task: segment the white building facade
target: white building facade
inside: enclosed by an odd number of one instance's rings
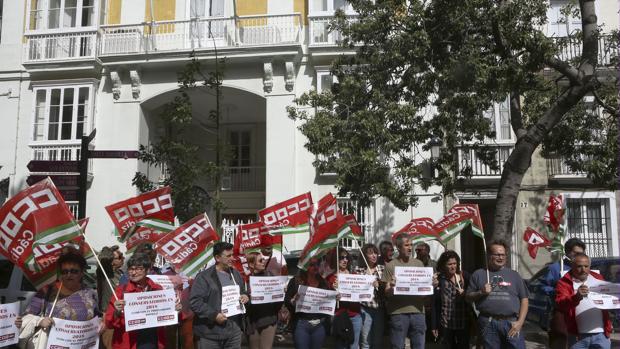
[[[221,104],[221,137],[234,147],[235,154],[223,182],[224,218],[235,221],[254,219],[257,210],[310,190],[316,200],[328,192],[335,192],[332,177],[317,172],[312,164],[315,157],[304,148],[305,139],[297,129],[299,124],[289,118],[286,109],[301,94],[312,89],[322,90],[332,81],[326,68],[340,51],[335,45],[339,34],[329,32],[327,26],[338,7],[354,17],[354,12],[344,0],[0,0],[2,15],[0,43],[0,108],[3,120],[0,134],[0,180],[5,178],[3,200],[23,189],[30,174],[26,164],[33,160],[75,160],[79,159],[80,137],[97,129],[91,148],[95,150],[138,150],[140,145],[147,145],[157,137],[157,114],[177,95],[177,74],[189,60],[192,50],[207,72],[214,70],[215,56],[226,59]],[[131,181],[137,171],[158,175],[135,158],[122,159],[92,159],[89,167],[88,196],[85,215],[91,219],[86,233],[96,248],[116,243],[112,233],[113,227],[104,206],[138,194]],[[439,188],[419,193],[420,205],[404,213],[380,197],[369,207],[357,207],[355,203],[343,198],[342,205],[354,208],[368,241],[379,243],[414,217],[441,218],[451,200],[436,200]],[[186,137],[200,147],[205,160],[214,159],[214,137],[207,127],[209,110],[216,108],[214,96],[198,91],[191,94],[194,120]],[[486,223],[492,220],[492,210],[500,173],[490,173],[482,166],[474,176],[471,190],[464,188],[457,196],[459,200],[480,203]],[[618,255],[616,196],[612,193],[572,187],[571,197],[581,198],[580,193],[601,193],[606,205],[610,254]],[[489,114],[498,130],[499,158],[507,157],[515,143],[505,105],[499,104]],[[565,187],[548,188],[548,168],[533,164],[531,179],[542,187],[544,193],[564,191]],[[603,0],[600,22],[617,25],[617,3]],[[520,238],[525,222],[518,218],[531,212],[525,203],[516,214],[515,252],[524,251]],[[286,237],[285,244],[288,251],[302,249],[308,236]],[[557,20],[549,22],[549,35],[562,35],[564,29]],[[476,163],[475,154],[459,154],[459,162]],[[76,211],[78,198],[68,193],[65,198]],[[455,239],[453,247],[458,250],[472,241]],[[208,190],[206,180],[197,178],[196,186]],[[40,172],[35,175],[64,175],[57,173]]]

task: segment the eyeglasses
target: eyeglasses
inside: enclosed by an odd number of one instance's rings
[[[128,268],[128,272],[142,272],[146,269],[142,266],[136,266]]]
[[[79,274],[82,271],[78,269],[63,269],[62,271],[61,269],[61,274],[64,275],[72,274],[75,275]]]
[[[340,255],[339,258],[339,260],[343,260],[345,259],[349,260],[349,257],[345,255]]]

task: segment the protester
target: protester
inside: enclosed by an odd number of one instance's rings
[[[151,261],[149,256],[141,253],[134,253],[129,259],[127,263],[128,283],[124,285],[120,285],[116,287],[115,292],[116,298],[111,298],[105,316],[105,323],[107,327],[114,330],[112,345],[114,349],[155,348],[164,349],[166,341],[164,327],[141,329],[127,332],[125,328],[124,307],[125,306],[124,295],[128,293],[137,293],[162,290],[162,286],[156,283],[147,277],[147,273],[151,266]],[[180,311],[180,304],[177,302],[176,308]]]
[[[580,253],[584,253],[586,246],[584,242],[577,238],[570,238],[565,242],[564,247],[565,257],[563,261],[563,265],[564,271],[561,271],[561,265],[560,261],[551,264],[546,275],[542,280],[542,288],[546,295],[551,299],[555,299],[555,289],[557,284],[564,272],[571,269],[572,261],[575,255]],[[550,327],[548,335],[549,341],[549,345],[551,349],[565,349],[567,345],[567,332],[563,315],[564,314],[555,308],[550,321]]]
[[[387,241],[382,241],[379,245],[380,255],[378,260],[378,264],[381,265],[385,265],[390,262],[393,258],[394,248],[392,242],[385,240]]]
[[[459,349],[460,348],[469,348],[469,334],[468,311],[471,307],[465,301],[465,291],[469,282],[469,276],[460,269],[460,258],[458,254],[452,250],[448,250],[441,254],[439,258],[437,267],[439,272],[438,283],[433,296],[433,302],[431,327],[433,335],[436,339],[440,337],[440,341],[445,348]]]
[[[487,248],[488,270],[488,279],[486,269],[478,269],[472,275],[466,293],[467,300],[475,302],[477,309],[480,313],[478,319],[479,334],[483,341],[484,347],[488,349],[505,348],[512,348],[525,349],[524,335],[521,331],[528,311],[528,291],[523,280],[519,274],[506,266],[508,248],[506,243],[500,240],[490,242]]]
[[[284,302],[278,302],[259,304],[252,304],[251,299],[246,308],[248,320],[246,323],[245,333],[248,334],[249,349],[268,349],[272,348],[275,336],[278,313]],[[251,272],[251,276],[259,277],[266,276],[275,276],[265,269],[267,259],[261,253],[252,253],[247,256],[247,262]],[[252,290],[248,288],[249,294],[251,295]]]
[[[38,291],[27,306],[24,317],[16,317],[15,325],[23,331],[29,329],[40,328],[49,333],[50,328],[54,325],[53,318],[76,321],[87,321],[99,315],[97,292],[83,285],[83,276],[87,266],[87,262],[80,252],[74,248],[66,247],[56,262],[59,277],[59,281]]]
[[[152,244],[148,243],[143,243],[136,247],[134,254],[142,254],[147,255],[150,261],[151,266],[147,272],[147,275],[161,275],[162,273],[161,268],[157,267],[155,264],[157,257],[157,253],[153,248]]]
[[[102,313],[106,313],[110,300],[113,296],[113,291],[120,283],[120,279],[123,274],[120,268],[122,267],[124,259],[122,253],[118,250],[118,246],[106,247],[108,246],[102,248],[102,249],[98,256],[101,265],[97,269],[96,273],[97,277],[97,288],[99,297],[98,302],[98,306]],[[101,348],[112,349],[113,328],[106,328],[101,335],[99,346]],[[107,283],[109,279],[110,284]]]
[[[325,289],[329,289],[327,282],[323,279],[319,273],[319,265],[320,263],[318,259],[311,259],[308,265],[307,271],[300,269],[297,276],[291,279],[288,284],[285,296],[285,305],[291,315],[291,322],[290,326],[293,332],[293,340],[296,349],[320,349],[323,345],[330,326],[330,316],[322,313],[315,313],[295,312],[295,306],[299,286],[304,285],[310,287]]]
[[[590,348],[607,349],[611,347],[610,337],[612,326],[608,311],[597,308],[589,297],[589,285],[595,284],[599,280],[604,280],[601,275],[590,270],[591,264],[590,258],[585,253],[575,253],[573,257],[571,270],[558,281],[556,289],[556,299],[557,309],[563,313],[568,335],[568,342],[571,349],[585,349]],[[575,283],[580,284],[575,292]]]
[[[431,259],[430,254],[430,246],[425,242],[421,242],[416,245],[414,251],[415,249],[416,255],[416,259],[420,260],[423,263],[424,267],[431,267],[433,268],[433,272],[436,272],[437,267],[437,263],[436,261]]]
[[[386,294],[386,308],[390,318],[390,340],[392,349],[400,349],[404,348],[406,336],[410,341],[410,347],[416,349],[425,347],[425,336],[426,326],[424,314],[424,297],[411,295],[394,295],[394,289],[396,281],[395,274],[395,267],[423,267],[422,262],[412,257],[412,245],[409,236],[405,234],[401,234],[396,237],[395,241],[398,252],[398,257],[386,264],[382,281],[386,283],[385,296]]]
[[[371,348],[378,349],[383,347],[383,338],[385,313],[384,294],[384,285],[378,281],[381,279],[384,272],[384,266],[377,264],[379,255],[378,248],[373,244],[366,244],[360,249],[365,258],[365,262],[362,266],[358,266],[356,270],[356,274],[365,274],[377,276],[377,280],[374,284],[375,290],[373,300],[368,302],[361,302],[362,320],[362,328],[360,338],[360,348],[365,349]]]
[[[222,311],[222,288],[228,286],[239,286],[240,300],[242,306],[249,301],[247,294],[245,284],[241,275],[233,266],[233,245],[226,242],[216,242],[213,247],[213,254],[216,264],[199,273],[193,283],[190,295],[190,304],[195,316],[193,325],[194,335],[198,337],[197,348],[201,349],[222,348],[240,348],[241,344],[243,328],[243,315],[226,316]]]
[[[282,275],[288,275],[288,271],[285,260],[283,256],[281,251],[275,251],[278,253],[274,253],[273,247],[269,244],[270,245],[263,245],[261,248],[261,253],[265,259],[266,263],[265,269],[273,276]]]
[[[361,304],[357,302],[339,301],[335,312],[334,325],[336,328],[336,322],[339,318],[338,315],[345,314],[350,320],[353,332],[353,339],[352,343],[343,343],[342,338],[338,338],[338,333],[333,333],[335,340],[335,348],[342,348],[357,349],[359,346],[359,339],[362,325],[361,310]],[[336,271],[327,277],[327,282],[330,287],[335,290],[338,290],[338,274],[351,274],[350,265],[351,257],[347,250],[341,248],[332,250],[328,256],[329,263]]]

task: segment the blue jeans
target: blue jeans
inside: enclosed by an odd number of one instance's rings
[[[326,337],[326,320],[324,319],[317,325],[313,325],[308,322],[308,320],[300,319],[297,322],[293,336],[295,348],[298,349],[321,349]]]
[[[501,320],[489,319],[488,317],[480,316],[478,322],[480,333],[483,343],[485,349],[502,349],[506,348],[515,349],[525,349],[525,342],[522,330],[516,337],[508,337],[508,333],[512,326],[512,322],[508,320]]]
[[[353,327],[354,338],[354,342],[349,346],[344,345],[338,341],[337,340],[334,344],[336,349],[358,349],[359,347],[359,340],[360,334],[362,327],[362,317],[361,315],[357,315],[353,317],[350,317]]]
[[[404,314],[395,314],[390,316],[390,340],[392,349],[403,349],[405,345],[405,339],[407,336],[410,340],[410,345],[411,349],[424,349],[425,343],[425,336],[426,328],[425,317],[423,313],[408,313]]]
[[[362,306],[362,327],[360,341],[360,349],[378,349],[382,348],[384,327],[384,312],[383,308],[370,308]]]
[[[571,349],[587,349],[591,348],[600,349],[608,349],[611,347],[611,343],[610,339],[606,337],[604,333],[594,333],[592,334],[580,334],[578,340],[576,337],[569,335],[568,339],[569,347]]]

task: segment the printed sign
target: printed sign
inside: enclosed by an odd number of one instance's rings
[[[229,317],[245,313],[245,308],[240,302],[240,289],[238,285],[231,285],[222,287],[222,292],[221,313],[228,317]]]
[[[182,290],[189,287],[188,277],[183,275],[147,275],[147,277],[153,281],[161,286],[165,290],[171,289],[174,290]]]
[[[594,307],[601,309],[620,309],[620,284],[601,280],[594,279],[590,277],[585,284],[589,287],[589,292],[587,297]],[[574,281],[573,285],[575,290],[579,288],[582,284]]]
[[[340,294],[340,301],[359,302],[366,302],[371,301],[374,297],[374,288],[373,283],[377,280],[376,276],[372,275],[348,274],[342,274],[338,274],[338,290]]]
[[[297,293],[296,312],[313,313],[320,313],[330,315],[334,315],[336,304],[336,298],[337,292],[335,291],[311,287],[300,285]]]
[[[15,325],[15,320],[19,314],[19,302],[15,302],[13,303],[0,305],[0,347],[3,347],[15,344],[17,344],[19,340],[19,329]]]
[[[282,302],[284,299],[285,290],[288,280],[288,276],[250,276],[251,303],[254,304],[258,304],[278,302]]]
[[[175,309],[176,296],[174,290],[162,290],[158,291],[154,291],[134,293],[127,293],[124,295],[125,303],[124,311],[125,315],[125,325],[126,331],[131,331],[140,329],[174,325],[178,323],[177,312]]]
[[[432,279],[433,275],[433,268],[429,267],[405,267],[397,266],[395,269],[395,273],[396,283],[394,291],[394,295],[432,295],[433,293]]]
[[[65,320],[57,318],[53,319],[55,325],[50,328],[46,349],[85,349],[98,348],[99,336],[99,329],[101,320],[97,317],[96,317],[88,321],[77,321]]]

